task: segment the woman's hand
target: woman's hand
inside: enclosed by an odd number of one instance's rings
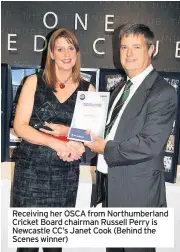
[[[63,161],[68,161],[68,162],[80,159],[82,155],[85,151],[84,145],[80,142],[70,141],[66,143],[67,149],[68,147],[68,152],[59,152],[58,150],[57,154],[60,158],[61,159],[65,160]]]
[[[67,161],[69,162],[75,160],[71,158],[71,154],[68,144],[67,146],[67,142],[61,141],[57,139],[53,138],[52,139],[51,141],[50,139],[48,146],[54,150],[54,152],[55,150],[60,159],[64,160],[62,161]]]
[[[68,144],[69,149],[71,149],[71,154],[72,158],[76,159],[80,159],[82,155],[85,151],[85,147],[84,147],[83,143],[74,141],[70,141],[66,144]]]
[[[76,160],[72,155],[71,157],[71,152],[69,151],[71,151],[67,144],[67,142],[64,144],[66,145],[66,149],[62,150],[57,152],[57,154],[61,160],[62,159],[64,161],[70,162]]]
[[[69,129],[69,127],[59,124],[56,124],[45,122],[44,125],[50,128],[51,130],[52,128],[52,131],[41,128],[39,129],[40,131],[50,135],[58,137],[59,136],[67,136]]]

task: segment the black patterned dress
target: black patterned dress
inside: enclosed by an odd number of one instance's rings
[[[12,205],[14,207],[75,207],[76,199],[79,177],[79,160],[75,161],[69,163],[59,159],[59,158],[54,150],[48,147],[29,143],[23,140],[14,153],[15,160],[15,168],[14,173]],[[56,123],[70,126],[74,110],[77,95],[77,91],[87,91],[89,87],[89,83],[83,80],[81,80],[78,87],[70,97],[65,102],[60,103],[51,89],[46,87],[41,74],[37,74],[37,86],[34,98],[34,105],[32,114],[29,125],[33,126],[39,123],[37,111],[44,106],[44,114],[52,115],[52,108],[56,112],[56,116],[51,123]]]

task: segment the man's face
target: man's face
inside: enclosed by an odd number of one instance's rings
[[[120,59],[122,66],[126,72],[129,77],[131,78],[137,75],[146,69],[151,63],[151,56],[154,50],[154,46],[152,44],[148,50],[148,48],[144,35],[140,34],[138,35],[130,34],[127,36],[123,36],[120,43]]]

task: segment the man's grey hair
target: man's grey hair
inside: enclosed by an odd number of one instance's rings
[[[137,35],[141,34],[144,35],[148,48],[152,45],[156,46],[155,45],[155,36],[153,32],[151,31],[149,27],[143,24],[125,24],[120,31],[119,35],[120,43],[123,36],[129,36],[130,34]]]

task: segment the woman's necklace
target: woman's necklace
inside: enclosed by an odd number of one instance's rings
[[[69,80],[72,75],[71,75],[63,82],[61,82],[61,81],[57,79],[57,83],[61,89],[64,89],[65,87],[65,83]]]

